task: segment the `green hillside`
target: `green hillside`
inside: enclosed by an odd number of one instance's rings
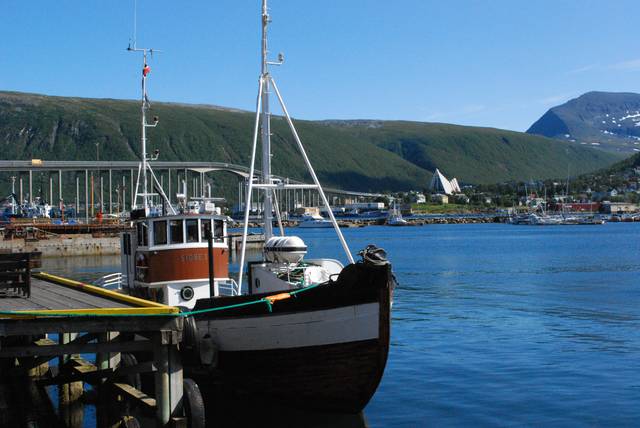
[[[640,203],[640,152],[607,168],[585,174],[571,179],[571,189],[575,196],[586,194],[591,198],[597,200],[607,200],[615,202],[623,202]],[[615,189],[615,195],[612,193]]]
[[[380,147],[395,153],[424,169],[432,171],[437,167],[449,176],[454,176],[466,183],[490,183],[546,178],[565,175],[569,163],[580,173],[592,171],[621,159],[623,155],[614,155],[575,144],[522,133],[497,129],[451,125],[447,124],[392,121],[377,122],[369,121],[344,122],[332,121],[324,123],[329,127],[342,129],[345,134],[372,142]]]
[[[0,93],[0,135],[4,136],[0,142],[4,159],[94,160],[96,156],[95,142],[99,143],[101,160],[135,160],[139,149],[139,103],[131,101],[85,99],[41,96],[28,94]],[[227,162],[248,165],[254,114],[213,107],[181,105],[166,103],[152,103],[152,114],[160,117],[159,125],[148,132],[150,150],[159,149],[161,160],[190,160]],[[430,173],[391,153],[364,140],[351,137],[337,130],[315,125],[311,122],[298,121],[296,125],[323,185],[359,190],[397,190],[423,187],[430,177]],[[275,117],[272,124],[274,153],[273,168],[275,174],[301,179],[307,178],[302,159],[299,155],[284,120]]]
[[[621,158],[614,155],[568,143],[561,143],[541,137],[501,130],[426,123],[354,121],[324,122],[296,121],[296,125],[321,180],[326,186],[365,191],[387,191],[425,188],[436,165],[446,174],[468,183],[482,183],[561,176],[569,160],[582,172],[603,168]],[[135,160],[139,149],[139,104],[133,101],[55,97],[20,93],[0,92],[0,144],[3,159],[94,160],[96,156],[95,143],[99,143],[100,160]],[[253,128],[253,113],[210,106],[163,103],[152,103],[152,114],[160,117],[159,126],[149,131],[149,150],[159,149],[161,160],[180,160],[219,161],[247,165],[249,161],[251,136]],[[304,166],[283,118],[273,117],[273,173],[297,179],[307,179]],[[236,187],[224,192],[237,179],[219,173],[215,179],[217,185],[216,194],[235,195]]]

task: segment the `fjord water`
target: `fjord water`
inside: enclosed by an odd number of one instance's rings
[[[468,225],[436,225],[419,227],[342,229],[354,252],[372,242],[386,249],[398,280],[393,310],[392,344],[386,371],[380,387],[365,411],[366,421],[373,427],[402,426],[637,426],[640,420],[640,224],[617,224],[598,226],[569,226],[539,227],[492,224]],[[310,256],[345,259],[332,229],[291,229],[288,233],[300,235],[310,247]],[[67,266],[45,261],[45,268],[87,279],[116,268],[117,257],[83,261],[68,259]],[[340,419],[341,427],[349,423]]]

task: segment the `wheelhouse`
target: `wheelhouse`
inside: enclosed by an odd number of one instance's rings
[[[134,229],[122,236],[122,261],[123,271],[127,272],[124,286],[129,288],[129,293],[154,300],[168,305],[192,308],[197,299],[239,294],[236,283],[229,277],[228,262],[229,256],[228,251],[227,222],[224,216],[205,214],[182,214],[167,216],[141,218],[134,221]],[[211,272],[209,266],[209,234],[211,234],[211,256],[213,260]]]

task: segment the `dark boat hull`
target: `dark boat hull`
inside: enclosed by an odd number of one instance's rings
[[[208,369],[202,358],[195,358],[195,364],[186,367],[200,382],[218,384],[224,393],[251,397],[262,401],[285,402],[293,406],[329,412],[357,413],[363,409],[375,392],[384,372],[389,348],[390,326],[390,308],[394,282],[390,265],[377,266],[360,263],[346,267],[337,279],[273,304],[270,312],[266,304],[251,305],[196,315],[196,333],[198,348],[207,348],[206,341],[217,350],[216,357]],[[264,297],[264,294],[232,298],[214,299],[199,303],[195,310],[225,306]]]

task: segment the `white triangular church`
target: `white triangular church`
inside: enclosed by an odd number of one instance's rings
[[[447,195],[451,195],[455,193],[460,193],[461,191],[459,184],[456,178],[449,180],[436,168],[429,185],[429,190],[433,192],[446,194]]]

